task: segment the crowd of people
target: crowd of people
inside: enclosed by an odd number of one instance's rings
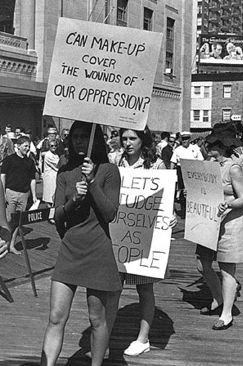
[[[30,196],[33,202],[37,201],[35,180],[37,175],[43,180],[43,200],[49,208],[55,206],[55,218],[53,222],[61,239],[61,245],[52,279],[50,316],[44,339],[41,366],[54,366],[61,351],[65,326],[69,316],[72,302],[77,286],[81,286],[87,288],[87,302],[91,331],[91,351],[86,354],[92,359],[91,366],[100,366],[104,357],[109,357],[109,338],[118,308],[119,300],[124,282],[135,285],[138,293],[141,312],[140,327],[137,337],[123,353],[129,356],[136,356],[150,350],[149,333],[154,314],[155,304],[153,284],[157,279],[118,272],[113,252],[109,231],[109,224],[115,216],[119,206],[120,178],[118,167],[141,169],[176,169],[178,178],[175,197],[175,202],[180,203],[180,209],[177,213],[184,219],[186,214],[186,194],[179,159],[207,160],[219,162],[224,192],[224,201],[219,205],[218,214],[221,218],[217,252],[197,244],[196,256],[198,261],[198,269],[203,275],[212,295],[212,302],[200,311],[202,315],[218,314],[219,318],[211,328],[215,330],[224,330],[233,325],[232,308],[241,287],[236,277],[236,265],[243,262],[243,248],[241,241],[243,226],[243,128],[241,124],[229,123],[217,123],[206,137],[194,136],[189,131],[152,133],[147,126],[143,131],[127,129],[112,130],[110,134],[104,133],[99,125],[96,126],[91,156],[87,156],[88,145],[92,124],[75,121],[70,129],[64,129],[59,136],[55,127],[50,127],[47,132],[47,136],[41,140],[32,140],[31,132],[16,128],[14,133],[8,124],[4,135],[0,134],[0,162],[1,174],[0,197],[1,202],[0,221],[1,225],[0,258],[6,255],[8,251],[17,254],[15,247],[17,228],[11,223],[11,215],[18,210],[25,210]],[[222,279],[215,273],[212,265],[213,261],[218,261]],[[170,226],[174,227],[177,223],[176,214],[170,218]],[[7,216],[5,214],[5,200]]]

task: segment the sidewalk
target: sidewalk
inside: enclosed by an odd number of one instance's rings
[[[111,358],[104,362],[104,366],[137,366],[141,365],[162,366],[224,366],[228,365],[241,366],[243,358],[243,318],[240,314],[243,310],[242,298],[236,303],[234,325],[226,331],[214,331],[210,328],[217,318],[199,315],[199,309],[210,301],[209,292],[196,269],[194,252],[195,245],[184,240],[183,221],[179,220],[179,224],[174,231],[169,261],[170,277],[155,285],[156,305],[156,312],[150,336],[152,351],[137,357],[124,357],[123,352],[130,342],[135,339],[138,330],[139,320],[139,314],[137,293],[133,286],[126,287],[122,293],[117,320],[111,338]],[[49,295],[50,277],[59,246],[59,239],[55,231],[55,227],[47,222],[37,224],[29,225],[26,237],[32,268],[35,275],[38,297],[34,297],[32,291],[22,255],[16,256],[11,254],[1,262],[0,274],[5,277],[14,302],[10,303],[0,295],[1,320],[0,325],[0,366],[38,366],[44,331],[47,323],[49,308]],[[66,330],[63,349],[58,365],[75,366],[90,366],[90,361],[85,359],[83,354],[88,345],[89,333],[89,324],[87,314],[85,290],[81,288],[76,294],[69,322]],[[243,283],[243,266],[239,264],[237,274],[238,279]]]

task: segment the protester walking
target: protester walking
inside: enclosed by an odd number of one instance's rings
[[[91,127],[90,123],[75,121],[70,130],[69,139],[69,162],[58,171],[55,199],[55,216],[56,226],[62,241],[54,272],[52,277],[51,292],[51,305],[49,321],[44,339],[41,366],[54,366],[61,351],[65,326],[69,316],[72,302],[77,286],[87,287],[87,303],[91,328],[91,366],[101,366],[108,344],[109,338],[118,307],[119,298],[121,290],[121,283],[111,244],[108,225],[115,217],[119,204],[120,178],[118,168],[113,164],[108,163],[105,143],[102,131],[98,124],[96,128],[91,158],[86,157]]]
[[[225,201],[219,205],[219,215],[221,215],[221,221],[217,252],[202,246],[198,245],[196,251],[199,262],[199,267],[202,272],[213,298],[212,303],[205,308],[201,309],[201,314],[208,315],[219,314],[220,316],[216,323],[213,325],[212,329],[217,330],[224,330],[232,326],[233,322],[232,309],[239,286],[238,282],[235,277],[236,269],[236,263],[243,263],[243,248],[242,244],[243,230],[243,171],[240,165],[232,156],[235,148],[238,144],[238,139],[230,136],[229,132],[212,132],[206,139],[208,153],[211,158],[220,164]],[[213,260],[218,262],[222,278],[222,285],[212,266]]]
[[[30,139],[26,136],[21,136],[16,140],[17,152],[6,157],[3,161],[1,172],[1,178],[6,197],[7,205],[7,216],[12,232],[12,237],[9,250],[15,254],[20,254],[15,247],[15,243],[18,232],[18,228],[11,220],[11,215],[17,211],[25,211],[30,192],[31,191],[33,203],[37,201],[36,190],[36,184],[35,175],[36,171],[34,161],[27,156],[30,148]]]
[[[127,129],[121,129],[120,134],[121,144],[124,149],[124,153],[121,159],[116,163],[121,167],[136,169],[165,169],[165,166],[162,160],[156,156],[156,148],[153,142],[152,135],[149,129],[146,127],[144,131],[138,131]],[[150,351],[149,334],[150,328],[153,320],[155,308],[155,300],[153,288],[153,283],[159,280],[158,279],[125,273],[120,273],[120,275],[123,283],[125,281],[129,284],[135,284],[139,297],[139,301],[141,312],[140,330],[136,340],[132,342],[124,352],[125,355],[136,356],[142,353]],[[176,225],[176,220],[174,216],[169,224],[172,226]]]

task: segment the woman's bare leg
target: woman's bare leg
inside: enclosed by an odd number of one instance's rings
[[[87,289],[87,300],[89,313],[89,317],[91,326],[91,349],[92,361],[91,366],[99,366],[102,364],[106,349],[108,348],[109,338],[114,321],[117,310],[118,303],[119,299],[119,292],[109,292]],[[107,311],[113,311],[109,315],[107,318]]]
[[[139,295],[139,299],[141,315],[140,328],[139,333],[137,339],[139,341],[142,343],[146,343],[148,341],[149,337],[149,333],[152,323],[154,315],[155,307],[155,300],[153,288],[153,283],[148,283],[150,284],[142,284],[135,286],[137,287],[137,291]]]
[[[202,257],[203,258],[198,258],[198,269],[200,273],[202,273],[203,276],[209,288],[212,295],[213,299],[211,306],[211,310],[213,310],[222,304],[223,300],[222,293],[221,284],[220,280],[218,276],[212,267],[212,265],[213,261]]]
[[[67,285],[59,282],[53,281],[51,286],[50,307],[50,311],[49,322],[45,334],[44,338],[42,354],[41,359],[41,366],[54,366],[61,351],[63,340],[65,326],[68,319],[69,315],[74,294],[75,294],[76,286]]]
[[[235,298],[235,296],[237,284],[235,277],[236,268],[236,264],[232,263],[227,263],[219,262],[219,266],[221,271],[222,277],[222,284],[223,304],[223,308],[222,313],[219,320],[223,320],[225,324],[227,324],[231,322],[232,318],[232,310]]]

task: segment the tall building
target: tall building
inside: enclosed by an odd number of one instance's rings
[[[243,4],[242,0],[197,0],[198,8],[197,30],[198,34],[205,33],[231,33],[239,35],[243,35]]]
[[[242,76],[243,68],[243,0],[198,0],[196,12],[197,16],[197,35],[194,35],[194,53],[195,65],[192,77],[191,104],[191,120],[190,127],[192,131],[204,131],[209,130],[217,123],[224,123],[234,120],[243,121],[243,80]]]
[[[57,0],[1,0],[0,5],[1,16],[0,22],[0,122],[2,127],[5,123],[10,123],[14,126],[21,125],[32,130],[34,135],[42,135],[50,124],[56,124],[60,129],[68,122],[60,118],[42,117],[42,113],[52,56],[52,55],[59,16],[110,24],[119,26],[136,28],[163,33],[162,45],[153,90],[152,99],[148,121],[158,130],[178,131],[189,127],[190,113],[191,45],[192,21],[192,0]]]

